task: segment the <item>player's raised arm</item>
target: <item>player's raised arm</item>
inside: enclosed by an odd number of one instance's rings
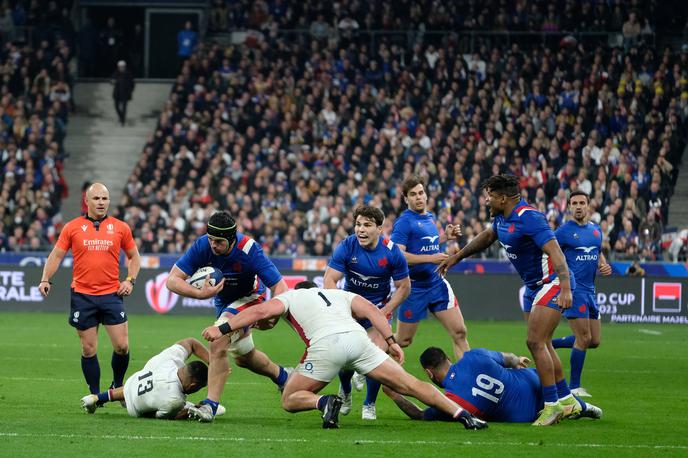
[[[440,263],[437,270],[441,275],[445,275],[448,269],[462,260],[484,250],[493,244],[497,239],[497,235],[491,226],[490,226],[478,234],[475,238],[456,254],[450,256]]]
[[[204,329],[202,334],[205,339],[211,342],[219,338],[223,335],[228,334],[235,330],[251,325],[259,321],[264,320],[281,315],[285,310],[285,305],[277,297],[263,303],[256,305],[244,310],[239,314],[231,316],[228,321],[218,326],[210,326]]]
[[[67,252],[67,251],[56,246],[55,246],[48,257],[44,266],[41,280],[38,286],[41,294],[46,297],[48,296],[51,290],[52,284],[50,280],[59,267]]]
[[[216,286],[211,286],[209,282],[209,275],[201,289],[197,289],[185,281],[191,276],[187,274],[175,265],[173,266],[167,279],[166,286],[170,291],[182,296],[199,299],[206,299],[216,295],[224,288],[224,277]]]
[[[190,337],[179,341],[178,340],[177,344],[185,348],[188,354],[191,355],[191,354],[196,355],[200,359],[207,364],[209,363],[209,356],[208,349],[201,342],[194,338]]]
[[[557,299],[557,303],[561,309],[571,308],[572,302],[572,294],[570,280],[570,275],[566,261],[566,259],[556,239],[551,239],[542,246],[542,250],[548,255],[556,272],[560,282],[561,293]]]
[[[385,315],[369,301],[360,296],[355,296],[351,303],[351,309],[354,317],[358,319],[368,319],[376,330],[384,337],[386,342],[389,346],[389,351],[392,356],[399,364],[403,364],[404,358],[404,352],[397,343],[391,328]]]

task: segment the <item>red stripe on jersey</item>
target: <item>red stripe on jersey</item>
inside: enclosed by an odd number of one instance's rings
[[[536,211],[538,210],[533,207],[528,205],[524,205],[526,206],[521,206],[516,208],[515,211],[519,217],[520,215],[521,217],[521,212],[524,210],[531,210]]]
[[[307,347],[300,361],[300,363],[302,363],[307,359],[308,355],[308,349]]]
[[[252,301],[248,302],[238,307],[234,309],[238,311],[236,312],[239,312],[245,309],[263,302],[265,299],[265,295],[261,295],[256,299]]]
[[[390,240],[389,238],[383,238],[382,243],[385,247],[386,246],[389,244]]]
[[[241,239],[242,240],[238,242],[237,247],[239,250],[243,250],[243,249],[246,244],[251,239],[247,236],[245,236]]]
[[[310,346],[310,342],[308,338],[306,336],[301,326],[296,320],[291,313],[288,312],[286,316],[287,321],[290,323],[294,330],[298,333],[301,338],[306,344],[308,346]]]
[[[553,285],[549,291],[536,303],[533,305],[545,306],[549,303],[554,296],[559,293],[561,287],[557,285]]]
[[[472,414],[482,418],[484,416],[482,412],[470,402],[453,393],[446,391],[444,395]]]

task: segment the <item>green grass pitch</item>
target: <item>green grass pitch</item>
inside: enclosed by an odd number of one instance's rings
[[[602,347],[588,352],[582,383],[594,396],[591,401],[604,409],[603,420],[566,421],[551,428],[536,428],[523,424],[491,424],[487,431],[466,431],[458,424],[413,422],[405,417],[381,392],[378,404],[378,421],[368,423],[360,419],[360,404],[364,394],[354,392],[354,409],[348,417],[340,417],[340,430],[322,430],[318,412],[288,414],[280,409],[278,392],[271,382],[237,367],[227,382],[223,402],[229,412],[211,424],[130,418],[118,403],[112,403],[89,416],[80,409],[79,398],[88,393],[80,369],[78,339],[63,314],[0,313],[0,456],[106,456],[110,457],[157,456],[363,456],[533,456],[688,456],[688,352],[688,333],[685,327],[638,325],[604,325]],[[128,374],[142,367],[146,360],[167,346],[186,336],[200,337],[200,330],[212,321],[211,317],[132,316],[130,320],[131,361]],[[526,354],[524,323],[468,322],[469,341],[472,346]],[[303,352],[303,346],[294,332],[281,322],[273,331],[255,332],[255,343],[278,363],[294,366]],[[438,345],[449,351],[449,341],[437,322],[423,322],[416,340],[407,352],[406,370],[422,377],[417,355],[428,345]],[[111,346],[103,329],[100,334],[101,389],[109,385]],[[567,368],[569,350],[560,351],[561,358]],[[565,335],[569,329],[563,322],[556,335]],[[204,398],[205,389],[191,398],[193,402]],[[336,381],[323,391],[336,393]]]

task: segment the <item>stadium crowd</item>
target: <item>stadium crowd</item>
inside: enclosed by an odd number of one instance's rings
[[[456,221],[464,226],[464,242],[471,239],[489,219],[479,187],[481,180],[496,172],[510,172],[521,177],[523,193],[557,226],[564,219],[568,189],[583,189],[591,193],[595,215],[604,230],[610,257],[654,259],[660,257],[660,238],[685,141],[688,110],[688,54],[642,46],[629,48],[590,48],[570,43],[525,51],[515,44],[505,50],[484,47],[471,55],[460,55],[451,39],[440,46],[417,44],[409,49],[382,40],[374,50],[365,43],[338,43],[325,39],[312,39],[306,48],[282,39],[279,35],[268,36],[262,43],[224,47],[211,43],[202,44],[182,68],[158,123],[127,185],[118,213],[133,226],[143,252],[180,252],[205,230],[203,223],[215,208],[226,208],[238,217],[242,230],[254,236],[271,255],[330,255],[334,245],[352,230],[351,209],[362,202],[377,205],[387,213],[386,230],[390,229],[396,215],[405,208],[398,183],[413,172],[426,177],[431,206],[441,226]]]
[[[46,249],[53,243],[62,223],[60,212],[61,201],[66,196],[67,186],[62,173],[63,161],[66,156],[63,145],[69,113],[73,108],[72,90],[74,82],[70,67],[74,49],[69,45],[73,30],[63,7],[69,2],[51,1],[48,8],[42,8],[38,1],[26,5],[22,2],[3,2],[0,12],[0,155],[0,251],[36,251]]]

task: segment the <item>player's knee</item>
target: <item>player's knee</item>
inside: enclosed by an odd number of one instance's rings
[[[129,346],[127,342],[122,342],[124,343],[116,343],[113,347],[113,351],[117,354],[121,355],[125,355],[129,353]]]
[[[530,353],[534,353],[541,350],[545,348],[545,344],[543,342],[528,338],[526,342],[528,349],[532,352]]]
[[[598,348],[600,344],[600,339],[595,339],[591,338],[587,348],[592,349]]]
[[[283,396],[281,400],[281,405],[284,410],[288,412],[293,413],[297,411],[293,402],[291,402],[291,396]]]
[[[236,356],[234,360],[237,366],[243,368],[247,368],[251,366],[251,361],[250,352],[249,354],[238,356]]]
[[[455,329],[451,332],[451,336],[454,342],[458,343],[466,341],[467,335],[467,330],[465,326],[462,326]]]
[[[396,338],[397,342],[402,348],[410,346],[413,341],[413,336],[397,336]]]
[[[87,343],[83,342],[81,343],[82,355],[85,357],[89,358],[95,356],[97,352],[97,342],[93,343]]]

